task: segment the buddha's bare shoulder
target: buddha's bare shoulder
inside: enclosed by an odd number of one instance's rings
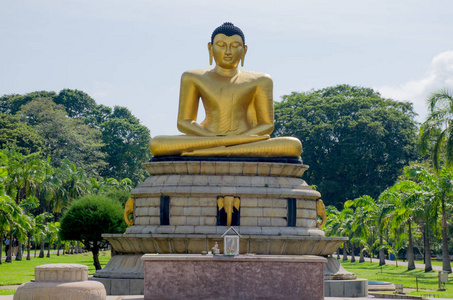
[[[212,70],[213,69],[197,69],[193,70],[189,70],[184,72],[181,77],[183,78],[181,79],[193,79],[202,77]]]
[[[249,80],[258,82],[261,84],[272,84],[272,79],[270,75],[269,74],[252,71],[244,70],[240,70],[241,77],[246,78]]]

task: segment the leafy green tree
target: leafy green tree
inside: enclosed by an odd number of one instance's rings
[[[429,149],[434,138],[434,146],[432,150],[432,157],[434,169],[437,174],[439,172],[441,164],[442,153],[444,153],[447,166],[453,166],[453,96],[451,91],[445,89],[431,95],[427,102],[429,110],[427,119],[422,125],[420,129],[420,137],[419,142],[421,146],[422,153],[426,153]]]
[[[101,124],[102,137],[104,145],[102,149],[107,155],[106,160],[108,165],[100,174],[104,177],[111,177],[120,180],[124,178],[130,178],[135,183],[141,181],[145,178],[146,174],[141,164],[149,160],[150,156],[149,148],[150,136],[149,130],[145,126],[141,125],[137,119],[125,108],[116,106],[112,115],[108,120]]]
[[[59,233],[63,240],[74,240],[81,241],[85,246],[87,250],[91,251],[93,255],[94,265],[97,270],[102,269],[98,257],[100,248],[104,241],[102,237],[102,233],[123,233],[126,227],[123,217],[123,209],[120,203],[114,200],[98,195],[89,195],[72,202],[69,208],[65,211],[61,220],[61,225]]]
[[[45,91],[37,91],[23,95],[15,94],[9,95],[5,95],[0,98],[0,112],[12,115],[16,114],[20,110],[22,106],[36,99],[41,98],[47,98],[52,100],[58,95],[52,91],[51,92]]]
[[[44,98],[40,98],[32,101],[23,106],[18,113],[22,121],[34,127],[37,132],[44,140],[44,146],[42,150],[44,157],[51,157],[54,164],[58,167],[64,159],[70,158],[72,162],[78,166],[83,168],[89,173],[97,175],[100,169],[107,164],[103,161],[104,155],[101,151],[101,133],[97,130],[89,127],[80,120],[72,119],[67,117],[64,107],[56,104],[50,99]]]
[[[0,113],[0,148],[3,148],[8,145],[15,145],[18,151],[24,154],[28,154],[36,152],[40,152],[44,145],[44,141],[42,137],[37,134],[33,127],[26,124],[20,121],[18,117],[3,113]]]
[[[112,109],[109,107],[105,106],[101,104],[101,105],[96,106],[90,114],[84,116],[83,121],[84,119],[84,123],[93,128],[99,129],[101,124],[106,121],[107,121],[109,117],[111,117],[112,113]]]
[[[0,97],[0,146],[15,144],[21,153],[25,154],[40,152],[42,157],[50,157],[53,165],[58,167],[65,158],[69,158],[77,167],[81,167],[92,177],[102,176],[116,179],[131,178],[133,187],[146,177],[146,173],[140,164],[150,159],[148,147],[150,140],[150,133],[127,108],[118,106],[113,109],[103,105],[98,105],[88,94],[78,90],[64,89],[58,93],[43,91],[35,92],[24,95],[5,95]]]
[[[70,118],[82,118],[89,117],[93,112],[96,107],[96,102],[87,94],[82,91],[69,89],[65,89],[60,91],[57,97],[54,98],[54,102],[64,106]]]
[[[394,183],[405,165],[414,158],[414,149],[417,129],[412,104],[382,98],[380,94],[368,88],[353,87],[346,84],[315,91],[285,95],[280,103],[275,103],[275,136],[295,136],[303,142],[302,159],[311,167],[304,175],[308,183],[316,184],[326,204],[339,206],[348,199],[354,199],[366,194],[376,199],[384,189]]]

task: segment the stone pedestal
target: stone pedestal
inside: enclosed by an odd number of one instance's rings
[[[324,299],[323,272],[324,258],[315,256],[297,256],[249,255],[229,256],[197,255],[146,254],[142,259],[145,263],[145,299],[295,299],[320,300]]]
[[[19,286],[13,298],[15,300],[51,300],[60,299],[83,300],[106,300],[106,292],[102,283],[95,281],[88,281],[88,267],[84,265],[74,264],[47,264],[35,267],[35,281],[26,283]]]
[[[199,254],[203,251],[209,251],[216,243],[223,249],[222,234],[230,227],[223,223],[218,204],[218,198],[231,197],[240,199],[240,207],[233,212],[234,227],[242,237],[240,241],[240,254],[252,253],[263,255],[312,255],[327,256],[333,253],[348,238],[340,237],[325,237],[324,232],[317,227],[317,202],[321,194],[313,189],[300,177],[309,167],[299,162],[275,159],[271,162],[227,159],[175,158],[176,160],[150,162],[143,164],[151,176],[131,192],[134,196],[134,225],[128,228],[125,234],[107,234],[103,235],[120,254],[112,258],[103,270],[96,271],[94,278],[111,285],[114,280],[127,280],[144,278],[144,268],[139,258],[146,253],[175,254]]]

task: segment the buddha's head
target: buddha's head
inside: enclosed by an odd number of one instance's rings
[[[242,67],[247,50],[247,46],[245,44],[245,38],[241,29],[228,22],[227,22],[213,30],[211,41],[208,45],[210,59],[210,63],[212,66],[212,58],[214,58],[216,65],[226,69],[230,69],[237,68],[240,60]]]

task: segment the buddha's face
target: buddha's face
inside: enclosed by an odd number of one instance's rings
[[[247,50],[247,46],[243,44],[242,38],[239,35],[227,36],[223,34],[217,34],[213,40],[213,44],[209,43],[208,48],[216,63],[216,65],[226,69],[230,69],[237,68],[240,61],[245,55]]]

